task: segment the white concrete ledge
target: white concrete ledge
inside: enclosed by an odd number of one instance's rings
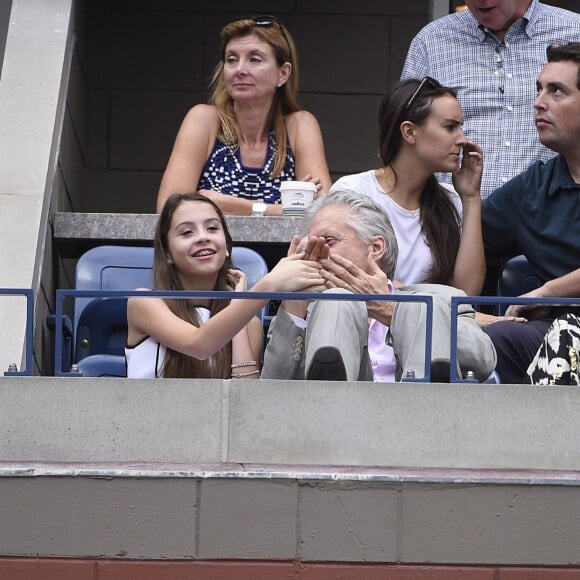
[[[62,242],[83,241],[90,241],[103,244],[108,242],[121,240],[127,243],[136,242],[144,243],[153,241],[158,215],[152,214],[94,213],[56,212],[54,218],[54,238]],[[236,243],[275,244],[287,245],[295,233],[305,233],[305,220],[300,218],[280,217],[225,216],[232,237]]]
[[[437,469],[545,470],[580,471],[580,453],[576,444],[580,439],[580,390],[573,387],[542,387],[505,385],[337,383],[294,381],[147,380],[27,377],[0,378],[0,462],[49,462],[215,464],[225,462],[242,464],[378,466]]]
[[[419,483],[457,485],[489,484],[500,485],[561,486],[580,487],[580,471],[524,470],[440,469],[401,468],[333,465],[287,465],[222,463],[214,464],[120,463],[0,462],[0,478],[31,477],[37,478],[60,477],[164,479],[182,478],[196,479],[288,480],[345,483],[373,483],[396,484]]]

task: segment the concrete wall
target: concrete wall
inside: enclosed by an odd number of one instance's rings
[[[1,79],[3,61],[4,59],[4,53],[8,29],[9,18],[11,10],[12,4],[12,0],[0,0],[0,77]]]
[[[13,0],[11,9],[0,86],[0,256],[2,267],[0,274],[0,287],[31,288],[42,298],[40,286],[41,274],[45,279],[52,294],[51,277],[41,271],[45,252],[45,242],[50,236],[47,226],[48,206],[54,177],[64,103],[63,95],[68,77],[67,58],[70,38],[69,29],[72,0]],[[23,299],[18,304],[15,299],[1,299],[0,304],[0,318],[4,330],[0,336],[0,372],[4,371],[11,361],[20,365],[24,340],[25,307]],[[39,303],[39,317],[46,309],[46,302],[41,299]]]
[[[356,481],[309,480],[305,477],[257,478],[186,477],[146,477],[22,476],[0,477],[0,505],[4,522],[0,529],[0,551],[6,556],[64,557],[177,560],[181,559],[322,562],[395,563],[406,564],[579,566],[578,537],[580,533],[580,488],[577,484],[565,487],[550,485],[518,485],[507,483],[456,484],[450,480],[440,483],[421,481],[403,483]]]
[[[286,561],[300,579],[306,562],[396,563],[400,565],[445,564],[456,574],[463,565],[492,567],[455,575],[411,569],[403,578],[496,579],[501,566],[580,566],[580,457],[578,453],[580,390],[570,387],[342,383],[275,381],[53,379],[39,378],[0,378],[0,556],[136,559]],[[173,566],[174,576],[164,576],[158,567],[116,568],[112,563],[108,578],[229,578],[233,575],[196,576],[197,567]],[[309,578],[342,578],[328,567],[324,575]],[[73,560],[68,573],[75,577],[79,563]],[[102,565],[93,562],[94,579]]]
[[[153,212],[158,186],[182,118],[191,106],[207,100],[207,88],[218,53],[220,28],[231,19],[249,14],[272,13],[278,15],[288,27],[297,42],[300,64],[300,105],[315,114],[321,124],[330,169],[333,178],[377,166],[377,146],[376,114],[379,102],[387,87],[399,78],[408,46],[415,33],[434,16],[441,16],[449,7],[449,2],[438,0],[363,0],[358,2],[319,0],[270,1],[250,0],[241,4],[233,0],[220,0],[210,3],[194,3],[187,0],[158,1],[103,0],[88,3],[86,35],[80,37],[90,99],[90,142],[85,187],[76,194],[76,210],[91,212]],[[577,0],[555,0],[548,3],[578,10]]]
[[[299,50],[301,84],[300,103],[316,115],[322,127],[330,169],[335,176],[368,168],[376,163],[376,112],[380,97],[388,85],[398,78],[410,39],[429,18],[430,2],[425,0],[411,2],[368,0],[360,2],[331,2],[324,0],[269,1],[251,0],[240,7],[239,2],[221,0],[211,3],[193,3],[187,0],[153,1],[107,0],[87,4],[87,37],[78,36],[81,53],[86,59],[87,81],[90,100],[90,144],[85,187],[76,197],[79,211],[153,212],[158,186],[182,118],[192,105],[206,101],[209,79],[218,55],[219,31],[228,20],[247,14],[273,13],[279,16],[294,36]]]
[[[542,387],[482,384],[430,385],[415,383],[340,383],[293,381],[150,380],[58,378],[0,378],[0,461],[89,462],[253,463],[274,464],[377,465],[416,468],[580,470],[580,455],[576,446],[580,438],[580,390],[572,387]]]

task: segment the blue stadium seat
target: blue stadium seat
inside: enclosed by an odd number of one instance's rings
[[[521,255],[508,260],[503,266],[498,277],[497,288],[497,295],[503,297],[516,297],[535,289],[541,285],[541,281],[533,271],[525,256]],[[502,305],[499,309],[499,313],[503,314],[508,306]]]
[[[532,269],[528,261],[524,255],[519,255],[505,262],[499,274],[497,284],[497,295],[501,297],[516,297],[526,293],[537,288],[541,285],[541,281]],[[491,377],[485,382],[497,383],[501,383],[501,378],[495,370]],[[497,311],[499,315],[503,315],[508,307],[506,303],[497,306]]]
[[[71,364],[76,364],[82,376],[125,376],[124,348],[127,334],[126,305],[127,298],[76,298],[73,310],[71,352],[69,361],[63,365],[63,371],[68,371]],[[153,247],[114,246],[101,246],[88,250],[77,262],[75,290],[133,290],[139,287],[152,287]],[[232,253],[233,264],[247,275],[249,288],[268,272],[267,264],[261,255],[252,249],[241,247],[234,247]],[[265,324],[266,306],[258,315]]]
[[[77,365],[79,373],[83,376],[90,377],[126,377],[126,366],[125,357],[120,355],[104,354],[94,354],[79,361]]]

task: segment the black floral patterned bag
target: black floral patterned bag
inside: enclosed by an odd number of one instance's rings
[[[580,349],[580,316],[569,313],[555,319],[546,334],[532,362],[527,370],[530,383],[540,385],[580,385],[579,357]]]

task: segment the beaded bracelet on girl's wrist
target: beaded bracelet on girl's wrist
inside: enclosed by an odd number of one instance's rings
[[[231,377],[234,378],[241,378],[259,374],[261,372],[258,370],[253,370],[255,371],[239,373],[234,374],[232,373]]]
[[[231,369],[234,369],[244,367],[253,366],[257,366],[258,363],[255,361],[244,361],[246,362],[232,363],[231,365]]]

